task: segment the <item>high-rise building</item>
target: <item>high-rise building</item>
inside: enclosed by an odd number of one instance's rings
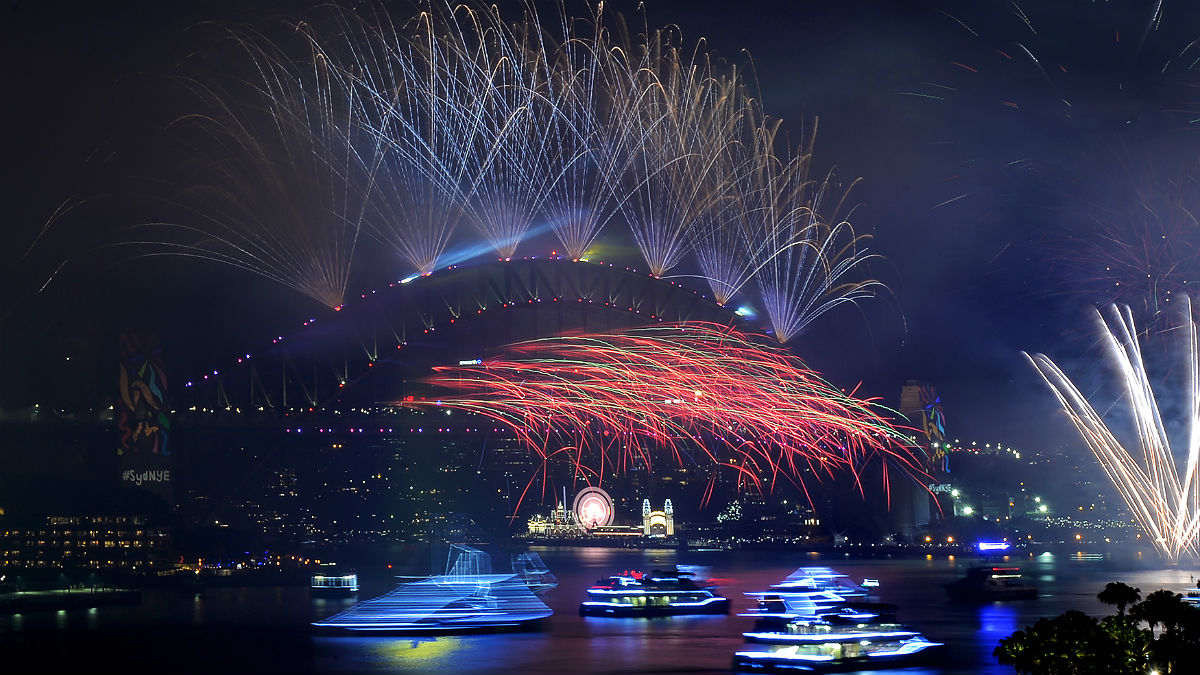
[[[943,510],[931,490],[943,482],[949,471],[944,413],[940,396],[932,384],[909,379],[903,386],[901,391],[899,410],[918,431],[914,443],[926,453],[928,471],[933,479],[932,485],[920,486],[911,503],[912,521],[917,524],[924,524],[940,519]]]
[[[168,503],[172,503],[171,476],[172,463],[171,426],[167,394],[168,383],[163,362],[162,349],[156,336],[151,333],[123,333],[120,337],[119,383],[115,406],[115,417],[119,435],[117,452],[120,457],[120,478],[122,485],[132,485],[156,494]]]

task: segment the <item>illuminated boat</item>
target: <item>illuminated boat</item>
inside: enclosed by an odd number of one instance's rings
[[[639,617],[706,614],[727,614],[729,610],[729,599],[716,593],[713,587],[705,583],[698,583],[692,578],[694,573],[677,567],[674,571],[655,571],[648,573],[629,571],[600,580],[587,590],[587,598],[580,606],[580,614],[584,616]]]
[[[883,622],[895,620],[896,608],[893,604],[849,600],[829,591],[789,592],[759,591],[744,593],[748,597],[753,598],[756,602],[754,606],[738,615],[755,618],[755,630],[776,629],[795,619],[819,619],[826,618],[852,620],[859,622]]]
[[[313,597],[349,597],[355,595],[359,590],[357,574],[353,573],[339,574],[332,574],[318,573],[311,576],[310,583],[310,592]]]
[[[818,619],[824,617],[836,617],[862,622],[872,621],[879,622],[895,620],[896,605],[878,602],[873,590],[879,586],[876,580],[871,586],[854,584],[847,576],[823,567],[801,567],[779,584],[773,584],[768,590],[747,592],[743,594],[755,600],[755,605],[739,615],[756,618],[756,629],[778,628],[793,619]]]
[[[836,572],[827,567],[802,566],[789,575],[781,582],[770,587],[775,591],[818,591],[831,592],[847,600],[866,600],[874,597],[875,589],[880,585],[877,579],[864,580],[864,584],[857,584],[850,580],[848,575]]]
[[[1038,597],[1038,587],[1023,582],[1020,568],[1013,566],[989,565],[969,568],[965,576],[945,586],[947,593],[953,601],[987,602],[999,600],[1011,600],[1034,599]]]
[[[428,633],[452,633],[527,628],[550,616],[553,612],[533,591],[522,575],[516,572],[494,574],[490,572],[490,559],[481,550],[455,545],[450,555],[454,561],[445,574],[401,584],[384,595],[357,603],[344,611],[312,624],[316,629],[339,632],[371,632],[395,634]]]
[[[1183,601],[1194,606],[1200,607],[1200,584],[1199,586],[1184,589],[1184,590],[1181,594]]]
[[[821,619],[793,619],[778,630],[762,631],[758,630],[743,633],[748,646],[734,654],[733,669],[738,672],[801,670],[827,672],[898,668],[934,663],[944,655],[945,644],[931,641],[916,631],[896,623],[860,622],[851,619],[829,617]]]
[[[541,558],[536,552],[523,552],[512,555],[512,568],[514,573],[519,575],[535,594],[540,595],[558,585],[558,580]]]

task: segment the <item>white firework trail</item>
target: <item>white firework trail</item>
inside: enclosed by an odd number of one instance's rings
[[[815,319],[837,306],[873,297],[885,284],[866,275],[866,263],[877,256],[864,247],[868,237],[856,234],[852,226],[842,215],[847,199],[857,180],[841,191],[831,170],[822,178],[812,178],[813,152],[817,125],[815,120],[808,144],[787,162],[766,156],[755,178],[764,186],[753,194],[760,196],[759,203],[751,206],[751,217],[760,223],[756,239],[764,243],[757,251],[760,256],[755,275],[767,315],[777,340],[783,344],[803,333]]]
[[[1189,300],[1185,295],[1181,304],[1185,320],[1178,334],[1183,335],[1187,405],[1185,423],[1188,433],[1182,464],[1176,463],[1179,456],[1172,448],[1144,362],[1132,312],[1128,306],[1109,305],[1107,316],[1097,309],[1096,316],[1107,351],[1120,376],[1123,389],[1133,416],[1138,446],[1133,452],[1119,441],[1093,407],[1065,373],[1043,354],[1024,355],[1050,387],[1071,421],[1161,556],[1171,562],[1176,562],[1184,555],[1197,556],[1200,533],[1200,483],[1197,479],[1198,457],[1200,453],[1200,362],[1198,358],[1197,326]]]
[[[697,238],[699,213],[718,207],[728,185],[728,177],[720,176],[720,155],[733,140],[740,116],[737,73],[720,73],[701,41],[691,51],[682,48],[678,35],[671,30],[646,31],[643,42],[612,51],[622,56],[615,69],[623,78],[613,80],[613,96],[638,119],[623,129],[635,137],[627,142],[638,149],[627,166],[621,208],[635,241],[653,276],[662,277],[682,262]]]
[[[192,79],[186,84],[207,110],[181,117],[172,126],[198,132],[194,155],[203,173],[189,181],[190,187],[178,204],[195,220],[142,225],[144,231],[162,234],[158,241],[128,242],[136,245],[157,244],[158,252],[207,259],[242,268],[296,289],[330,307],[340,307],[346,291],[368,200],[370,160],[359,154],[357,137],[362,131],[361,107],[355,93],[325,53],[313,43],[306,59],[295,60],[263,35],[231,27],[224,36],[239,47],[244,72],[229,79],[229,86]]]
[[[163,254],[194,255],[252,270],[338,308],[346,291],[361,232],[388,246],[406,267],[396,277],[429,273],[450,262],[450,247],[472,249],[463,232],[471,225],[502,258],[510,258],[534,226],[548,225],[569,257],[580,259],[612,223],[626,226],[653,276],[665,277],[693,254],[717,301],[724,305],[754,279],[777,340],[786,343],[831,307],[872,296],[883,285],[861,273],[871,257],[841,212],[847,191],[838,197],[833,175],[811,179],[812,145],[776,156],[777,120],[768,120],[742,74],[709,52],[703,40],[686,44],[676,28],[631,32],[620,15],[606,15],[601,3],[584,19],[572,18],[560,2],[557,26],[544,24],[533,1],[518,20],[505,20],[496,6],[477,1],[415,0],[409,20],[395,23],[382,4],[351,9],[326,6],[328,23],[291,22],[284,39],[302,42],[301,58],[250,30],[229,29],[249,65],[232,88],[197,77],[190,85],[210,110],[184,117],[205,132],[202,148],[214,152],[212,188],[194,196],[193,221],[172,226],[171,235],[141,242]]]
[[[372,188],[372,214],[368,221],[373,235],[387,244],[418,273],[427,274],[437,268],[466,215],[469,190],[476,180],[479,163],[472,154],[483,144],[489,127],[485,117],[490,89],[489,72],[477,61],[481,33],[488,31],[486,13],[467,11],[459,15],[451,7],[431,4],[405,25],[394,24],[386,13],[342,14],[346,49],[350,55],[344,68],[360,90],[376,151],[377,165]]]
[[[611,42],[601,3],[589,20],[573,20],[564,11],[560,13],[561,24],[554,47],[546,45],[547,95],[558,116],[546,141],[556,148],[555,156],[561,160],[561,173],[551,186],[544,205],[544,214],[569,258],[583,259],[593,243],[618,210],[621,177],[634,156],[633,135],[626,127],[636,120],[627,98],[611,96],[612,73]]]

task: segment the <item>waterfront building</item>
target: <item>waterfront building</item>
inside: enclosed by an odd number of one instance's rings
[[[148,515],[97,515],[93,516],[50,516],[41,527],[9,528],[0,529],[0,566],[30,569],[47,568],[62,568],[113,569],[131,571],[144,571],[171,567],[171,530]]]

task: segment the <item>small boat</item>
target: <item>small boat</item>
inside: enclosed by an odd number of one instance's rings
[[[513,572],[521,577],[535,594],[540,595],[551,589],[555,588],[558,584],[558,580],[541,558],[536,552],[523,552],[521,553],[513,554],[511,559]]]
[[[1189,604],[1200,607],[1200,585],[1184,589],[1181,595],[1184,601]]]
[[[978,602],[986,602],[1000,600],[1034,599],[1038,597],[1038,587],[1023,582],[1020,568],[1013,566],[979,566],[969,568],[965,576],[945,586],[947,593],[952,600]]]
[[[777,629],[795,619],[817,619],[828,618],[850,620],[861,622],[880,622],[895,621],[897,607],[893,604],[848,600],[829,591],[797,592],[758,591],[744,594],[756,600],[756,605],[738,615],[756,618],[755,630],[770,630]]]
[[[933,663],[944,655],[945,644],[931,641],[916,631],[896,623],[871,621],[861,622],[850,619],[828,617],[817,619],[793,619],[777,630],[748,632],[743,634],[748,646],[734,654],[733,669],[737,672],[804,670],[826,672],[908,667]]]
[[[313,597],[340,598],[350,597],[356,594],[359,590],[357,574],[353,573],[339,574],[332,574],[318,573],[311,576],[310,583],[310,592]]]
[[[584,616],[636,617],[706,614],[727,614],[729,610],[729,599],[714,592],[714,586],[694,581],[692,572],[678,568],[671,571],[656,570],[652,572],[627,571],[600,580],[587,590],[587,598],[580,606],[580,614]]]

